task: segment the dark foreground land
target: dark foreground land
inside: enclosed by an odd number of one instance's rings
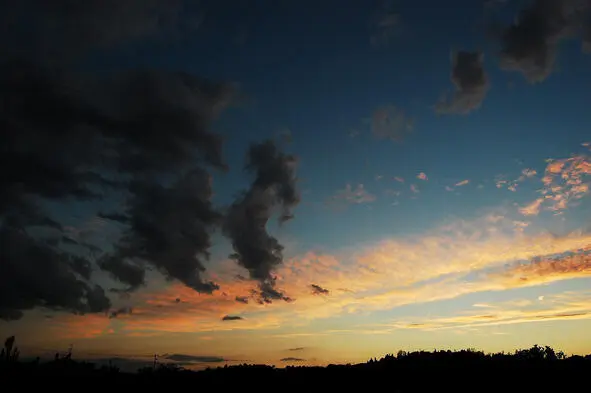
[[[0,367],[0,391],[30,390],[29,386],[36,390],[76,390],[81,391],[136,389],[156,390],[180,389],[194,391],[213,389],[217,391],[300,391],[362,391],[381,390],[389,392],[478,392],[483,391],[506,392],[550,392],[591,391],[591,356],[567,356],[548,347],[535,346],[529,349],[508,353],[486,354],[476,350],[420,352],[403,352],[355,365],[330,365],[326,367],[313,367],[299,366],[280,368],[263,365],[248,365],[228,366],[197,371],[190,371],[176,365],[166,364],[139,369],[137,373],[124,373],[114,366],[98,367],[92,363],[76,361],[69,356],[58,358],[50,362],[22,361],[4,354]]]

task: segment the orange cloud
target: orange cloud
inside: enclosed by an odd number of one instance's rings
[[[545,200],[542,198],[538,198],[529,204],[523,207],[519,208],[519,212],[524,215],[529,216],[534,215],[538,215],[540,211],[542,204]]]
[[[556,161],[552,161],[548,164],[546,168],[546,172],[552,174],[560,174],[563,170],[565,163],[564,161],[560,160]]]
[[[113,333],[111,325],[112,320],[103,314],[89,314],[83,315],[61,314],[56,316],[45,323],[51,336],[58,339],[79,339],[92,338]]]
[[[505,177],[500,175],[495,178],[495,184],[497,188],[507,188],[509,191],[516,192],[520,184],[528,179],[532,178],[537,175],[537,171],[529,168],[524,168],[521,172],[520,176],[513,180],[508,180],[504,178]]]
[[[466,179],[466,180],[461,181],[455,184],[456,187],[463,186],[469,184],[470,181]]]
[[[543,187],[539,192],[543,195],[519,211],[526,215],[533,215],[538,214],[541,208],[545,207],[546,210],[552,211],[556,214],[560,214],[583,197],[589,194],[590,186],[589,177],[591,174],[591,160],[589,156],[585,155],[578,155],[565,159],[549,160],[542,181]]]
[[[265,307],[250,303],[248,304],[236,301],[235,296],[225,295],[216,293],[212,295],[199,295],[194,291],[178,284],[155,293],[144,293],[144,301],[137,306],[133,314],[119,318],[124,333],[151,332],[191,332],[236,330],[265,328],[278,326],[278,319],[266,312]],[[231,324],[223,320],[224,315],[244,315],[250,313],[258,314],[256,318],[246,317],[235,324]],[[252,282],[249,287],[253,290],[256,283]]]
[[[526,264],[521,264],[505,271],[488,275],[487,279],[500,283],[505,286],[513,288],[518,287],[544,284],[556,281],[574,278],[591,276],[591,255],[585,253],[581,253],[560,258],[545,258]]]

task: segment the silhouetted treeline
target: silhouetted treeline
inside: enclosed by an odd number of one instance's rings
[[[174,363],[158,363],[138,369],[136,373],[121,372],[115,364],[98,366],[90,362],[74,360],[70,351],[65,355],[57,354],[52,361],[24,361],[18,359],[18,350],[12,337],[6,341],[0,362],[0,384],[13,380],[22,385],[41,380],[51,383],[61,378],[72,381],[81,376],[98,384],[123,384],[138,387],[183,387],[193,383],[196,388],[207,386],[217,387],[221,391],[239,389],[248,391],[252,389],[281,390],[305,389],[309,391],[341,388],[368,390],[370,386],[385,386],[387,391],[395,392],[436,391],[503,391],[537,392],[544,391],[591,391],[591,379],[587,376],[591,370],[591,355],[581,356],[575,355],[569,356],[548,346],[537,346],[508,353],[486,353],[472,349],[455,351],[445,350],[407,352],[403,351],[357,364],[318,366],[288,366],[284,368],[257,364],[245,364],[212,368],[194,372]]]

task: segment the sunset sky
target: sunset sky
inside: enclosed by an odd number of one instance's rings
[[[488,351],[510,351],[535,344],[550,345],[569,354],[591,353],[591,109],[591,2],[587,0],[319,1],[220,1],[158,0],[56,1],[3,1],[1,50],[7,54],[0,69],[0,121],[7,129],[0,138],[0,335],[16,335],[24,356],[50,356],[73,345],[75,357],[89,359],[119,358],[140,364],[154,356],[194,368],[246,362],[285,365],[359,362],[399,350],[476,348]]]

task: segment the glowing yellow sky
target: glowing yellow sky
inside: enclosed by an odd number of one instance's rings
[[[492,209],[471,220],[451,220],[421,234],[381,239],[361,247],[344,248],[333,253],[308,252],[288,258],[276,272],[277,286],[295,300],[262,305],[255,302],[236,301],[256,288],[257,282],[243,278],[248,274],[231,260],[221,261],[213,277],[222,289],[211,295],[200,294],[178,283],[167,283],[155,277],[156,284],[145,288],[119,303],[133,307],[133,313],[112,318],[102,315],[47,314],[39,310],[30,312],[21,320],[0,326],[3,334],[17,334],[24,352],[41,353],[64,349],[74,342],[77,353],[92,357],[114,356],[149,357],[153,353],[177,353],[219,356],[230,361],[262,362],[283,365],[282,358],[305,359],[304,364],[325,364],[331,362],[355,362],[396,350],[475,347],[490,351],[510,350],[535,344],[550,344],[569,353],[591,353],[591,340],[587,339],[591,321],[591,233],[579,228],[558,235],[547,230],[542,223],[532,221],[543,207],[558,214],[587,195],[590,190],[583,177],[591,173],[589,161],[580,156],[562,160],[550,160],[542,180],[541,197],[525,206]],[[554,185],[555,177],[562,180],[562,186]],[[232,316],[234,320],[223,320],[223,316]]]

